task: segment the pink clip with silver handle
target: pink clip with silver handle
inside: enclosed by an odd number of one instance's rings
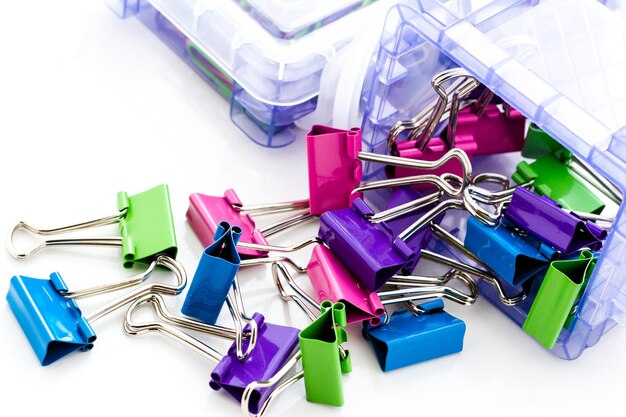
[[[396,151],[398,155],[403,158],[431,161],[437,160],[446,154],[449,150],[447,144],[440,138],[432,138],[428,143],[427,147],[423,151],[418,148],[415,141],[404,141],[396,144]],[[456,161],[450,160],[436,170],[429,170],[429,173],[436,175],[441,175],[445,173],[451,173],[459,176],[463,176],[463,166]],[[387,173],[389,177],[401,178],[425,174],[426,170],[417,170],[413,168],[401,167],[388,167]],[[477,145],[473,138],[468,136],[462,138],[457,136],[455,142],[455,147],[464,150],[470,160],[477,150]],[[426,184],[417,184],[412,187],[419,189],[422,188],[432,188],[432,185]]]
[[[344,130],[321,125],[314,125],[307,134],[307,146],[309,181],[310,210],[312,214],[321,214],[327,211],[339,208],[349,207],[354,199],[362,197],[361,193],[350,194],[360,183],[362,176],[362,165],[357,156],[361,150],[361,132],[359,128]]]
[[[308,209],[308,200],[248,206],[244,206],[233,189],[227,189],[223,197],[210,196],[198,193],[191,194],[189,198],[190,204],[186,215],[187,219],[202,245],[206,247],[213,243],[213,238],[216,230],[221,222],[226,221],[241,228],[240,242],[268,246],[267,237],[307,220],[313,217],[307,212],[299,214],[263,228],[258,228],[250,214],[261,215]],[[242,258],[255,258],[267,256],[267,251],[238,247],[238,252]]]
[[[470,140],[474,142],[476,147],[473,155],[488,155],[502,153],[521,151],[524,145],[525,131],[525,118],[520,112],[505,105],[505,110],[501,111],[496,104],[488,104],[481,115],[474,113],[470,107],[460,110],[457,121],[455,137],[457,144]]]
[[[362,285],[331,251],[326,246],[319,244],[314,247],[310,261],[307,267],[307,272],[315,292],[319,301],[328,300],[343,303],[346,308],[347,324],[368,320],[373,325],[380,325],[380,318],[385,312],[379,296]]]

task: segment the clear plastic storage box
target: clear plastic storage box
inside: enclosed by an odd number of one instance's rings
[[[205,0],[105,0],[122,17],[135,16],[192,67],[226,99],[231,101],[231,119],[254,141],[264,146],[277,147],[291,143],[300,132],[295,131],[293,122],[315,109],[321,73],[328,60],[349,42],[365,21],[375,13],[386,13],[372,0],[338,0],[330,2],[271,0],[267,1],[247,0],[236,1],[232,0],[213,1]]]
[[[434,98],[429,79],[445,68],[462,66],[490,89],[563,144],[582,160],[623,190],[626,185],[626,22],[623,18],[626,2],[610,0],[408,0],[389,11],[373,71],[364,86],[362,99],[365,115],[363,123],[364,148],[385,153],[387,134],[393,123],[413,117],[425,104]],[[626,217],[623,204],[619,209],[608,238],[576,313],[576,324],[569,330],[563,329],[552,352],[561,358],[575,359],[588,347],[597,343],[605,332],[624,319],[626,308]],[[501,306],[495,301],[496,305],[520,324],[529,307],[523,304],[515,308]],[[497,164],[500,159],[511,170],[510,154],[488,157],[476,164]],[[381,176],[380,170],[366,167],[369,177]]]

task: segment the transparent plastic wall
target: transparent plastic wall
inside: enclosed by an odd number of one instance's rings
[[[387,152],[386,135],[394,121],[410,119],[435,96],[429,83],[433,75],[448,67],[461,66],[569,149],[579,158],[623,190],[626,185],[626,21],[621,13],[625,2],[586,0],[409,0],[389,12],[373,72],[366,82],[362,98],[365,114],[363,123],[364,147],[377,152]],[[562,331],[552,352],[563,359],[575,359],[588,347],[597,343],[605,332],[624,319],[626,308],[626,217],[623,204],[617,211],[617,216],[577,311],[575,326]],[[483,158],[476,161],[479,171],[494,164],[509,168],[517,162],[509,155]],[[528,306],[504,307],[494,303],[518,323],[523,322]],[[382,176],[381,168],[365,167],[368,177]]]

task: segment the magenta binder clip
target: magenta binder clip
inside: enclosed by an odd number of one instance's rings
[[[433,161],[437,160],[447,153],[450,149],[446,143],[440,138],[432,138],[424,150],[419,150],[415,141],[405,141],[397,143],[396,152],[399,157],[410,159]],[[425,171],[406,167],[391,167],[387,171],[388,176],[398,178],[408,177],[412,176],[425,174]],[[463,150],[471,160],[477,149],[477,145],[471,137],[461,138],[457,137],[455,141],[455,147]],[[450,160],[436,170],[431,172],[435,175],[441,175],[445,173],[451,173],[459,176],[463,176],[463,166],[456,161]],[[432,188],[432,185],[424,184],[415,184],[414,188]]]
[[[310,212],[314,214],[320,214],[326,211],[350,206],[354,199],[362,196],[361,192],[351,193],[360,184],[362,177],[362,165],[357,156],[361,150],[361,134],[360,129],[354,128],[348,131],[315,124],[307,134],[307,145],[309,184]]]
[[[512,199],[505,213],[504,218],[566,255],[568,255],[586,247],[596,252],[601,249],[603,241],[607,236],[607,231],[589,220],[585,221],[575,214],[565,210],[556,202],[545,196],[539,196],[521,187],[516,187]]]
[[[432,184],[450,196],[458,196],[463,192],[463,185],[469,184],[472,172],[471,164],[467,155],[463,150],[456,148],[447,152],[440,158],[433,161],[415,160],[361,151],[361,131],[357,128],[344,130],[315,124],[307,134],[307,147],[309,174],[310,213],[319,214],[332,210],[337,210],[349,207],[355,199],[362,197],[362,192],[379,188],[415,184]],[[361,183],[362,175],[362,162],[374,162],[393,166],[410,168],[414,170],[429,170],[429,175],[415,175],[405,178]],[[431,173],[454,160],[458,160],[462,168],[461,175],[446,173],[440,176]],[[458,188],[450,184],[462,184]]]
[[[369,290],[357,280],[354,276],[328,248],[321,244],[314,247],[310,261],[307,267],[307,272],[317,297],[318,301],[329,300],[334,303],[341,302],[346,306],[346,318],[348,324],[367,320],[373,325],[380,324],[380,317],[386,312],[377,294]]]
[[[201,242],[203,246],[207,247],[214,242],[213,238],[220,223],[224,221],[240,227],[242,231],[240,239],[241,243],[250,243],[259,245],[268,246],[267,237],[310,218],[308,212],[264,228],[259,229],[250,214],[260,215],[307,209],[308,205],[308,200],[251,206],[244,206],[233,189],[228,189],[222,197],[211,196],[195,193],[189,196],[190,204],[186,216],[189,223]],[[267,251],[263,251],[246,248],[238,248],[238,252],[244,258],[262,257],[267,256]]]
[[[456,125],[455,139],[458,144],[467,141],[472,141],[475,145],[473,155],[487,155],[521,151],[524,145],[525,131],[525,117],[518,111],[506,106],[502,112],[496,104],[488,104],[482,114],[478,114],[470,108],[463,109],[459,112]]]

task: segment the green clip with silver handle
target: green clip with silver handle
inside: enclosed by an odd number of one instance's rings
[[[570,328],[573,323],[579,302],[589,279],[595,267],[596,261],[591,251],[583,250],[578,259],[557,261],[552,262],[549,267],[523,325],[524,331],[533,337],[543,346],[549,349],[554,347],[561,332],[564,328]]]
[[[149,264],[157,255],[163,253],[175,258],[177,254],[177,243],[168,186],[163,184],[143,192],[130,196],[125,192],[119,192],[117,196],[117,209],[121,212],[126,211],[125,215],[119,219],[119,230],[122,237],[122,251],[125,267],[130,268],[135,263]]]
[[[529,126],[521,155],[526,158],[537,159],[547,154],[552,154],[562,161],[569,161],[572,157],[572,152],[570,151],[555,139],[536,125],[535,123],[531,123]]]
[[[177,252],[177,243],[168,187],[163,184],[146,191],[130,196],[125,192],[119,192],[117,196],[117,212],[113,215],[85,222],[49,229],[39,229],[23,221],[18,222],[13,228],[9,236],[6,247],[10,255],[17,259],[23,259],[47,247],[58,246],[98,246],[121,247],[124,267],[129,268],[136,263],[149,264],[161,253],[175,259]],[[119,224],[120,237],[92,237],[88,238],[80,237],[56,238],[57,235],[68,234],[91,228],[115,224]],[[16,248],[15,241],[15,235],[21,232],[41,237],[26,250]]]
[[[522,184],[532,180],[535,193],[539,195],[545,195],[560,204],[564,209],[596,214],[600,214],[606,205],[597,197],[587,184],[578,179],[568,165],[553,154],[549,153],[530,163],[523,161],[518,164],[517,169],[511,178],[518,184]]]
[[[343,327],[347,325],[345,305],[341,303],[336,303],[326,300],[321,303],[321,315],[311,324],[302,330],[299,335],[300,348],[302,353],[302,365],[304,374],[306,397],[309,402],[325,404],[335,406],[342,406],[344,402],[342,379],[342,374],[351,372],[351,361],[349,351],[342,348],[341,344],[347,341],[347,333]]]

